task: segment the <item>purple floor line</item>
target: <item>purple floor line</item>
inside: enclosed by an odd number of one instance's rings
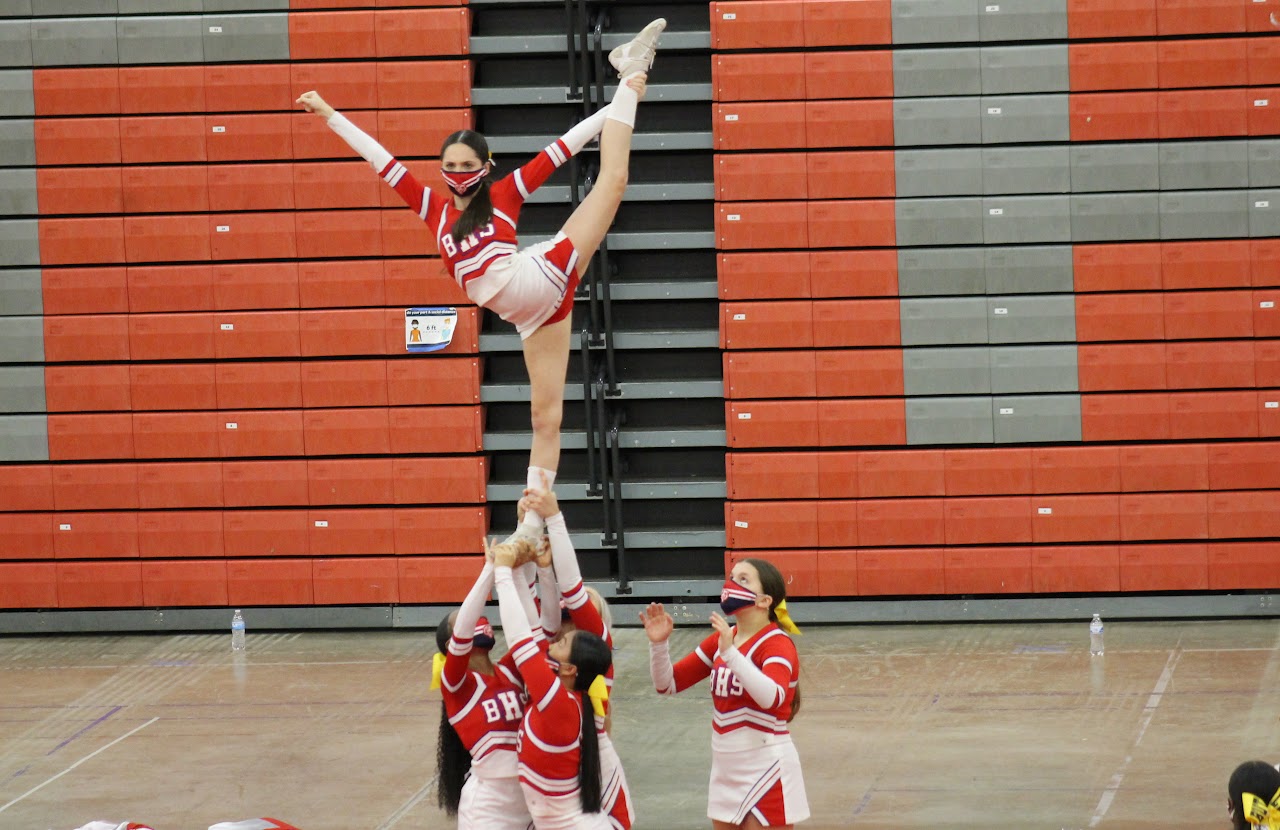
[[[46,757],[50,756],[69,744],[88,731],[123,709],[123,706],[115,706],[108,712],[79,730],[75,733],[61,742],[46,754]]]

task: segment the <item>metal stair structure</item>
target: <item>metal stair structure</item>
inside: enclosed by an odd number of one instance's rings
[[[582,0],[472,0],[473,30],[469,49],[477,68],[471,103],[502,172],[523,163],[579,120],[605,104],[617,80],[605,56],[658,15],[669,20],[633,138],[629,187],[615,222],[576,297],[557,490],[587,581],[609,597],[699,597],[719,594],[724,553],[725,433],[714,244],[709,6],[704,2],[605,3]],[[514,504],[523,488],[530,444],[529,387],[517,333],[494,315],[486,314],[479,343],[485,366],[480,397],[487,408],[484,447],[492,459],[488,493],[495,533],[514,522]],[[589,190],[599,161],[593,144],[532,195],[521,215],[521,245],[554,234]]]

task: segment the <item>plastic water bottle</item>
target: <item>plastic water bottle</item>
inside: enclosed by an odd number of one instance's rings
[[[246,629],[244,617],[238,608],[233,615],[231,626],[231,647],[233,652],[245,651],[245,633]]]
[[[1089,627],[1090,635],[1090,653],[1094,656],[1099,656],[1104,654],[1104,625],[1099,613],[1095,613],[1092,619]]]

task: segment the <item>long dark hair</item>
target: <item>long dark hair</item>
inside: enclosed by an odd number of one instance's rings
[[[761,584],[762,592],[771,597],[772,601],[769,611],[769,618],[771,622],[777,623],[776,607],[786,599],[786,582],[778,568],[767,560],[754,558],[746,558],[739,561],[752,565],[756,570]],[[788,723],[795,718],[801,707],[801,691],[798,681],[792,698],[790,713],[787,718]]]
[[[1250,825],[1245,814],[1243,803],[1243,793],[1248,792],[1269,802],[1280,788],[1280,770],[1265,761],[1249,761],[1238,766],[1230,777],[1228,787],[1229,796],[1232,812],[1233,830],[1249,830]]]
[[[582,809],[588,813],[598,813],[602,805],[602,787],[598,740],[591,701],[585,694],[596,677],[605,675],[613,661],[610,650],[602,638],[590,632],[576,630],[568,659],[577,669],[573,691],[579,692],[582,714],[579,775]]]
[[[437,804],[450,816],[455,816],[458,809],[463,785],[471,766],[472,758],[453,726],[449,722],[447,709],[442,699],[437,748],[438,785],[437,790]],[[447,654],[448,645],[453,633],[451,614],[443,619],[436,629],[436,643],[440,654]]]
[[[455,242],[459,242],[479,228],[490,223],[493,219],[493,206],[490,194],[491,180],[487,175],[480,183],[467,207],[453,224],[452,235]],[[442,144],[441,153],[442,158],[446,149],[455,144],[461,144],[473,150],[484,165],[490,163],[491,156],[486,138],[478,132],[463,129],[455,132],[447,137]]]

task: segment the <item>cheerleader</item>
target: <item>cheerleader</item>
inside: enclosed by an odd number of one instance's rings
[[[424,187],[384,148],[326,103],[314,90],[303,93],[296,102],[326,120],[327,125],[359,153],[426,223],[434,234],[443,263],[471,300],[517,326],[531,386],[531,420],[533,432],[528,483],[534,487],[537,469],[553,480],[560,456],[560,429],[570,338],[570,317],[574,290],[613,222],[625,191],[636,110],[666,22],[661,18],[649,24],[635,39],[613,50],[608,57],[622,79],[608,106],[584,120],[524,166],[495,182],[489,178],[494,166],[485,136],[467,129],[448,136],[441,149],[441,173],[452,193],[447,199]],[[600,135],[600,170],[591,190],[553,239],[517,250],[517,225],[523,201],[568,159]]]
[[[734,565],[720,596],[723,613],[735,617],[735,626],[714,612],[710,617],[714,631],[691,653],[672,666],[667,643],[675,624],[661,603],[651,603],[640,616],[650,642],[651,671],[656,690],[668,696],[679,692],[710,677],[713,705],[712,761],[707,812],[715,830],[752,830],[763,827],[790,827],[810,816],[798,755],[787,726],[799,709],[799,661],[790,634],[800,633],[785,611],[785,582],[776,567],[762,559],[745,559]]]
[[[1263,761],[1250,761],[1239,765],[1230,776],[1228,788],[1228,812],[1234,830],[1280,830],[1280,765],[1275,766]]]

